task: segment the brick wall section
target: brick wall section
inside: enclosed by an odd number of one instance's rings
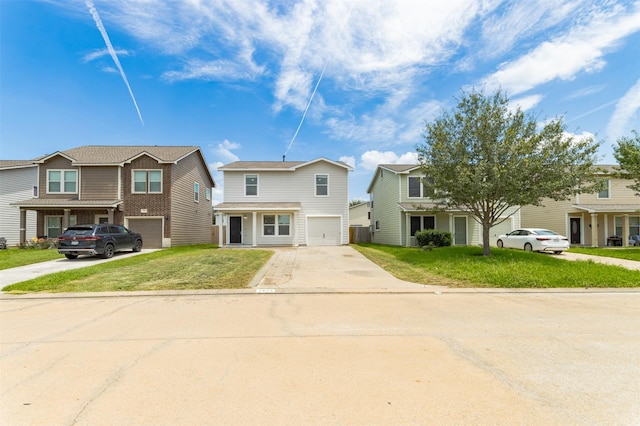
[[[134,216],[138,217],[153,216],[164,216],[170,214],[171,192],[171,177],[172,169],[170,164],[160,164],[151,157],[144,155],[125,165],[122,178],[123,192],[122,190],[124,202],[122,208],[123,216]],[[162,194],[132,194],[132,170],[162,170]],[[164,238],[171,238],[171,220],[164,220]],[[147,213],[141,213],[141,209],[146,209]]]

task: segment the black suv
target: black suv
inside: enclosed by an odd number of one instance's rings
[[[67,228],[58,238],[58,252],[65,255],[69,259],[75,259],[80,255],[99,255],[103,258],[111,258],[116,251],[124,250],[128,249],[138,253],[142,248],[142,238],[141,234],[131,231],[121,225],[107,224],[88,224],[86,225],[77,225]]]

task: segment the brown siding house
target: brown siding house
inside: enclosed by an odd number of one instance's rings
[[[120,224],[143,234],[144,247],[157,248],[211,242],[212,204],[211,197],[212,189],[216,186],[200,148],[195,146],[84,146],[43,156],[32,161],[38,166],[37,192],[33,198],[12,203],[20,208],[20,229],[26,229],[26,211],[35,211],[38,237],[55,238],[67,227],[75,224],[104,222]],[[20,235],[21,243],[26,240],[24,232]]]

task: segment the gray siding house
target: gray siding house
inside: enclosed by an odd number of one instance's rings
[[[223,166],[218,169],[224,173],[224,202],[214,206],[220,220],[216,222],[225,226],[225,231],[220,233],[220,247],[225,240],[228,245],[272,246],[327,245],[341,245],[349,243],[349,232],[348,172],[353,169],[345,163],[320,158],[312,161],[238,161]]]
[[[443,211],[435,209],[436,205],[433,200],[425,196],[422,181],[425,177],[419,165],[411,164],[380,164],[377,168],[367,191],[370,195],[371,229],[371,242],[376,243],[401,246],[416,246],[415,232],[425,229],[433,229],[451,232],[454,245],[478,245],[482,243],[482,228],[471,213],[459,210],[451,210]],[[490,241],[495,245],[497,236],[520,226],[520,217],[516,207],[505,212],[505,220],[491,229]]]
[[[103,222],[122,224],[143,235],[144,247],[157,248],[179,245],[211,242],[212,206],[211,194],[215,184],[200,148],[193,146],[84,146],[63,151],[59,151],[32,161],[37,171],[36,188],[31,197],[16,201],[11,204],[20,209],[20,228],[34,226],[39,237],[55,238],[69,226],[81,223],[99,223]],[[35,220],[27,213],[35,211]],[[26,235],[23,231],[20,241],[25,241]]]
[[[33,161],[11,160],[0,160],[0,237],[6,238],[7,242],[7,246],[14,246],[20,244],[20,209],[16,206],[11,204],[27,198],[34,196],[34,191],[37,191],[37,165]],[[30,240],[37,237],[36,220],[36,212],[30,211],[26,215],[27,222],[25,226],[24,233],[27,239]]]

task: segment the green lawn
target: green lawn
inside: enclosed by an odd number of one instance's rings
[[[48,275],[5,287],[3,291],[9,293],[42,292],[87,292],[165,290],[221,289],[231,289],[246,288],[258,271],[272,255],[272,251],[251,249],[243,250],[218,249],[216,245],[196,245],[170,248],[104,263],[97,265]]]
[[[516,250],[492,248],[492,257],[482,257],[482,248],[469,246],[445,247],[427,251],[417,248],[396,247],[370,244],[360,244],[353,247],[398,278],[411,282],[456,287],[515,288],[539,288],[640,287],[640,272],[593,262],[576,262],[564,260],[557,256],[539,253],[532,253]]]
[[[619,247],[603,248],[575,247],[571,247],[570,252],[585,254],[589,255],[609,257],[624,259],[629,260],[640,261],[640,247],[636,247],[622,248]]]
[[[11,248],[4,250],[0,250],[0,270],[46,261],[55,259],[64,258],[64,256],[58,253],[56,249],[38,249],[34,248],[28,249]]]

